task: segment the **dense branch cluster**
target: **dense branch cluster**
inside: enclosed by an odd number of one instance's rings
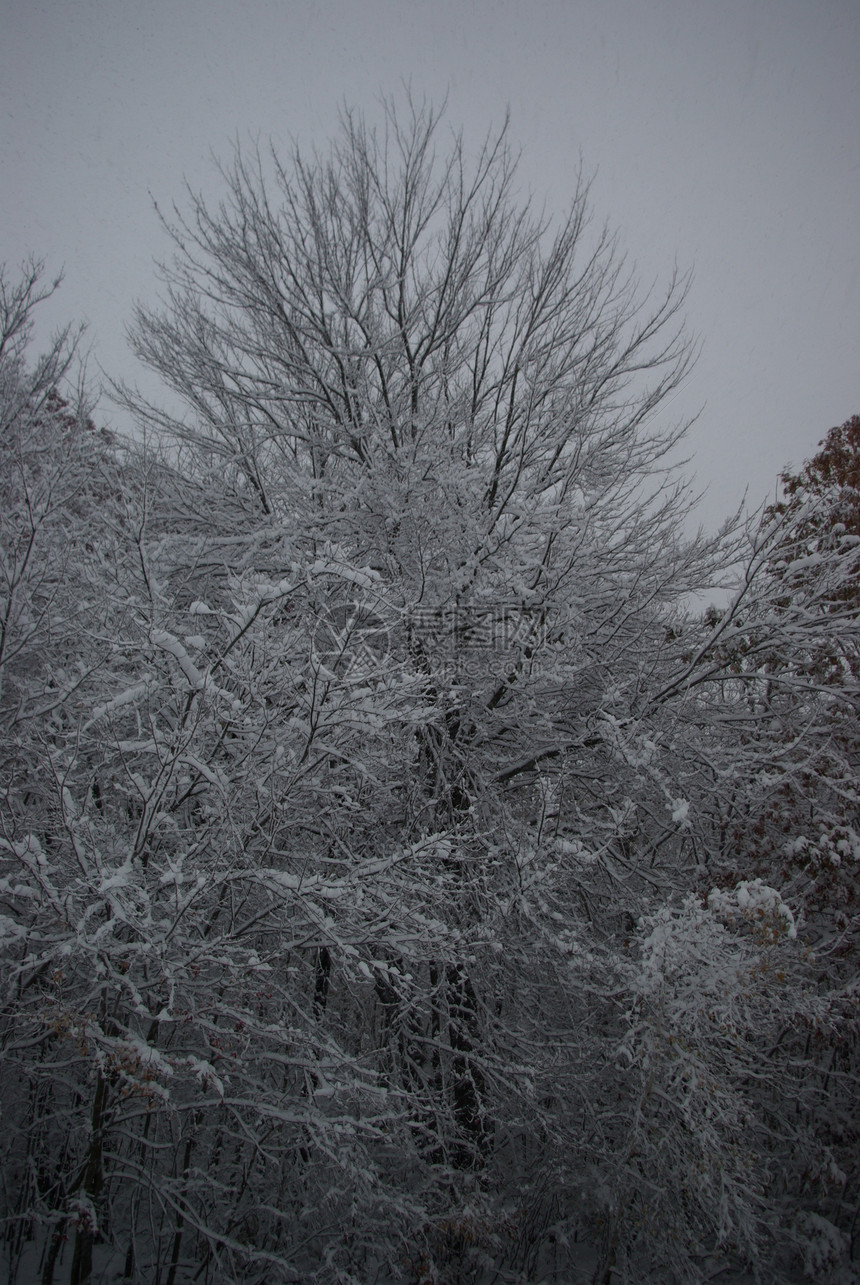
[[[644,297],[607,232],[592,226],[585,183],[558,230],[518,201],[504,129],[474,155],[429,111],[406,105],[375,132],[350,114],[329,156],[236,155],[217,209],[192,194],[173,222],[162,309],[136,312],[131,344],[171,391],[173,412],[123,389],[147,446],[96,428],[83,394],[68,385],[75,338],[66,332],[35,365],[26,350],[41,289],[37,267],[0,291],[0,1045],[2,1246],[9,1280],[153,1282],[695,1281],[732,1264],[778,1275],[794,1262],[821,1281],[845,1267],[857,1227],[858,749],[859,421],[835,431],[773,509],[712,539],[684,535],[692,501],[673,466],[684,430],[666,411],[694,356],[682,324],[685,281]],[[714,591],[726,605],[701,615],[689,604]]]

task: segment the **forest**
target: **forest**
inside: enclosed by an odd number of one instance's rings
[[[860,417],[810,428],[810,460],[782,475],[777,502],[698,534],[672,402],[696,355],[684,318],[686,278],[644,291],[610,230],[595,223],[585,180],[558,221],[521,196],[505,127],[472,150],[432,109],[390,105],[379,130],[347,111],[328,153],[235,150],[214,205],[188,190],[165,222],[173,256],[159,267],[160,304],[133,311],[130,348],[164,388],[160,400],[124,383],[96,407],[76,369],[77,331],[64,330],[41,356],[32,341],[39,305],[56,287],[36,261],[0,277],[0,1271],[16,1285],[485,1285],[860,1280],[858,1065],[860,796]]]

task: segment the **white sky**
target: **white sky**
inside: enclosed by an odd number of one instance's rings
[[[66,276],[49,321],[86,319],[93,356],[112,376],[140,377],[123,339],[133,299],[155,300],[153,260],[167,249],[153,206],[181,199],[183,177],[217,199],[219,184],[209,157],[228,155],[233,140],[258,136],[325,147],[343,101],[375,116],[378,96],[408,79],[417,98],[448,99],[448,120],[477,142],[509,105],[524,185],[560,213],[571,193],[580,152],[587,170],[598,170],[592,194],[596,215],[614,226],[644,280],[665,279],[675,262],[696,272],[688,307],[689,327],[705,342],[698,368],[671,413],[703,412],[689,439],[698,485],[709,488],[701,519],[712,526],[737,504],[746,486],[754,503],[770,493],[781,466],[807,458],[828,429],[860,410],[860,2],[848,0],[243,0],[0,0],[0,258],[12,267],[33,251]]]

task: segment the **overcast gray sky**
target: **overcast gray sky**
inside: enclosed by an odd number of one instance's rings
[[[227,157],[233,140],[252,137],[326,145],[344,100],[374,117],[379,93],[395,91],[405,77],[417,98],[448,99],[448,119],[477,141],[510,108],[523,185],[561,213],[573,189],[580,153],[587,170],[597,170],[592,194],[596,213],[615,227],[646,282],[667,277],[675,261],[696,271],[687,317],[705,346],[697,369],[672,411],[702,414],[689,440],[698,483],[710,489],[701,517],[712,526],[736,504],[747,484],[754,503],[770,493],[781,466],[807,458],[828,428],[860,410],[860,0],[243,0],[0,0],[0,259],[13,266],[33,251],[66,278],[49,320],[85,319],[94,357],[112,376],[138,376],[123,339],[133,299],[155,300],[153,260],[167,250],[153,207],[181,198],[183,180],[218,197],[211,154]]]

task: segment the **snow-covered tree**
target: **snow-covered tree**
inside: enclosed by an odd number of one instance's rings
[[[579,1038],[591,1000],[570,1004],[566,951],[579,939],[608,947],[655,898],[672,896],[690,853],[671,751],[671,713],[655,699],[676,656],[673,613],[720,572],[721,544],[682,538],[690,498],[671,466],[683,429],[664,413],[693,356],[681,324],[684,282],[675,277],[663,293],[642,294],[609,233],[592,225],[586,184],[579,183],[568,217],[555,230],[519,198],[504,129],[472,154],[459,136],[445,141],[437,114],[389,105],[379,132],[350,113],[329,156],[236,154],[217,208],[194,196],[169,226],[176,254],[162,269],[166,306],[136,313],[134,350],[186,405],[181,418],[128,393],[127,400],[201,483],[218,473],[234,506],[210,513],[208,531],[233,541],[230,560],[259,576],[284,532],[305,558],[355,568],[355,590],[317,595],[315,636],[338,655],[316,690],[322,724],[336,716],[342,683],[362,655],[384,649],[384,669],[410,699],[395,710],[374,796],[387,796],[390,841],[447,844],[438,866],[446,932],[460,947],[449,960],[431,953],[408,1005],[383,980],[375,983],[374,1016],[389,1041],[376,1070],[407,1100],[424,1163],[449,1171],[455,1190],[468,1191],[474,1170],[498,1193],[537,1181],[542,1129],[564,1139],[569,1103],[551,1080],[558,1070],[531,1021],[537,1012],[567,1046]],[[355,794],[347,826],[378,852],[384,831],[369,798]],[[342,815],[335,782],[330,757],[318,800],[321,816]],[[402,949],[380,936],[378,954],[402,971]],[[367,691],[368,718],[378,717],[381,692]],[[327,955],[325,987],[337,986],[338,970]],[[616,1014],[595,1041],[615,1039]],[[426,894],[418,880],[410,898],[417,909]]]
[[[735,839],[760,807],[764,754],[790,711],[795,729],[784,767],[828,724],[832,693],[808,661],[824,629],[852,627],[845,593],[854,544],[813,549],[794,511],[750,531],[746,576],[725,613],[703,622],[687,615],[690,597],[727,578],[743,537],[684,538],[691,499],[673,465],[684,429],[666,414],[693,356],[681,320],[685,282],[643,295],[608,232],[593,225],[585,183],[557,228],[520,198],[504,129],[473,152],[431,109],[388,104],[377,132],[349,113],[328,156],[236,154],[217,208],[194,196],[174,217],[161,307],[137,310],[132,346],[168,385],[172,411],[124,391],[145,432],[146,448],[98,432],[63,384],[66,348],[31,369],[23,349],[38,278],[4,292],[9,343],[0,363],[4,401],[2,730],[3,1199],[9,1272],[83,1285],[99,1266],[135,1282],[478,1280],[488,1266],[530,1279],[580,1258],[605,1282],[671,1270],[690,1280],[716,1250],[767,1262],[780,1222],[768,1181],[791,1151],[828,1164],[811,1122],[822,1096],[821,1060],[798,1055],[798,1029],[815,1038],[832,1016],[811,983],[798,885],[770,876]],[[790,1193],[785,1206],[822,1229],[833,1211]],[[802,1119],[785,1119],[772,1105],[782,1093],[800,1102]]]
[[[784,497],[750,526],[748,557],[729,605],[686,631],[687,656],[660,699],[685,700],[689,717],[684,739],[690,784],[692,834],[705,865],[699,886],[746,887],[756,882],[779,889],[796,917],[804,964],[788,994],[766,1056],[768,1069],[796,1103],[797,1131],[790,1145],[781,1129],[773,1128],[773,1161],[784,1218],[797,1229],[821,1219],[847,1233],[855,1216],[859,1178],[856,1163],[857,1133],[853,1107],[858,1085],[856,971],[858,944],[858,717],[858,576],[860,572],[860,540],[856,533],[857,424],[855,419],[830,432],[819,453],[797,473],[783,474]]]
[[[222,545],[199,535],[199,513],[228,510],[231,499],[99,435],[59,395],[60,359],[43,398],[22,347],[3,371],[7,396],[3,484],[5,605],[0,882],[4,993],[0,1069],[4,1105],[3,1202],[9,1272],[54,1280],[89,1281],[99,1253],[130,1279],[182,1279],[204,1270],[208,1278],[290,1280],[345,1271],[372,1253],[397,1261],[409,1229],[422,1224],[425,1206],[406,1178],[417,1161],[416,1129],[407,1094],[380,1074],[376,992],[384,993],[388,1011],[408,1010],[422,970],[453,965],[461,952],[441,909],[452,888],[450,843],[430,832],[406,844],[391,815],[400,805],[390,767],[415,733],[415,680],[389,668],[369,644],[341,665],[339,594],[385,609],[377,578],[340,557],[317,557],[294,531],[240,532],[241,504]],[[320,602],[332,605],[328,630],[320,629]]]

